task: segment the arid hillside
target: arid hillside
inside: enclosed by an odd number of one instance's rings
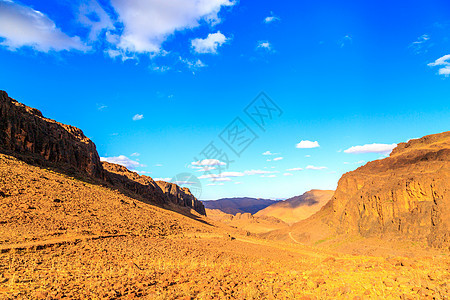
[[[385,240],[400,241],[406,240],[440,248],[450,248],[450,132],[444,132],[412,140],[398,145],[387,158],[370,162],[354,171],[344,174],[339,181],[337,189],[331,201],[316,214],[305,220],[295,224],[290,229],[269,233],[268,237],[277,239],[288,240],[292,237],[297,241],[308,243],[321,242],[327,241],[331,243],[338,237],[350,236],[372,238],[381,238]]]
[[[63,124],[44,117],[39,110],[26,106],[11,98],[4,91],[0,91],[0,152],[17,157],[29,163],[43,167],[49,167],[74,177],[83,178],[89,181],[116,187],[126,194],[137,197],[144,201],[167,207],[179,206],[191,208],[197,212],[204,215],[205,209],[201,201],[197,200],[188,190],[169,183],[156,183],[152,178],[132,172],[121,166],[101,162],[94,143],[83,134],[82,130],[72,126]]]
[[[207,209],[217,209],[225,213],[234,215],[238,213],[247,213],[254,214],[259,211],[277,202],[277,201],[269,199],[261,199],[245,197],[240,198],[239,197],[235,198],[226,198],[215,200],[207,201],[203,201],[203,203]]]
[[[286,200],[275,203],[256,213],[254,217],[260,217],[265,216],[277,218],[289,224],[296,223],[309,217],[318,211],[330,200],[334,193],[332,190],[311,190],[299,196],[293,197]]]

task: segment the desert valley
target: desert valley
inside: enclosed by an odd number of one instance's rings
[[[0,105],[0,298],[6,299],[325,299],[341,297],[349,299],[393,298],[402,299],[447,299],[450,293],[450,132],[437,133],[399,144],[388,157],[370,162],[342,176],[336,190],[313,190],[283,201],[241,198],[202,202],[196,199],[188,189],[133,172],[122,166],[101,161],[94,145],[80,129],[45,118],[39,110],[21,104],[1,91]]]

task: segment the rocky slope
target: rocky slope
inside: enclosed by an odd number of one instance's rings
[[[334,193],[334,190],[311,190],[299,196],[296,196],[283,201],[278,202],[271,205],[262,210],[258,211],[255,215],[257,217],[267,216],[276,218],[290,224],[306,219],[318,211],[330,200]]]
[[[337,189],[331,201],[313,216],[292,226],[289,234],[296,240],[304,242],[311,242],[327,239],[337,235],[356,235],[364,237],[377,237],[392,240],[410,240],[420,242],[426,242],[429,246],[443,248],[450,248],[450,131],[438,134],[431,135],[399,144],[387,158],[370,162],[354,171],[344,174],[339,181]],[[281,238],[282,232],[273,232],[272,237]],[[286,231],[282,239],[288,239]]]
[[[176,205],[191,208],[204,216],[205,212],[203,204],[194,197],[188,189],[179,187],[174,184],[166,183],[157,183],[151,178],[147,176],[141,176],[119,165],[101,162],[94,143],[84,135],[80,129],[45,118],[39,110],[24,105],[9,97],[6,92],[0,90],[0,151],[20,158],[37,165],[44,166],[50,165],[54,168],[67,174],[86,175],[98,183],[110,185],[121,190],[121,192],[144,201],[160,205]]]
[[[277,201],[269,199],[264,199],[244,197],[241,198],[238,197],[234,198],[224,198],[216,200],[203,201],[203,203],[207,209],[216,209],[220,210],[225,213],[234,215],[238,213],[247,213],[254,214],[259,211],[277,202]]]

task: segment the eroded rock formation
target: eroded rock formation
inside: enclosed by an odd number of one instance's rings
[[[97,178],[103,178],[103,169],[94,143],[83,134],[82,130],[75,127],[63,124],[50,119],[45,118],[39,110],[24,105],[9,97],[6,92],[0,90],[0,148],[15,153],[35,155],[50,162],[71,167]]]

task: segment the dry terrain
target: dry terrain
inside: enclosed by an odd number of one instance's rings
[[[141,297],[148,299],[296,299],[326,299],[331,297],[394,298],[418,299],[427,296],[431,299],[445,299],[449,293],[450,261],[447,252],[418,248],[413,257],[407,251],[381,256],[352,255],[305,246],[297,242],[276,242],[245,235],[200,215],[191,218],[126,196],[116,190],[82,181],[53,171],[29,165],[10,156],[0,154],[1,205],[0,224],[0,299],[130,299]]]

